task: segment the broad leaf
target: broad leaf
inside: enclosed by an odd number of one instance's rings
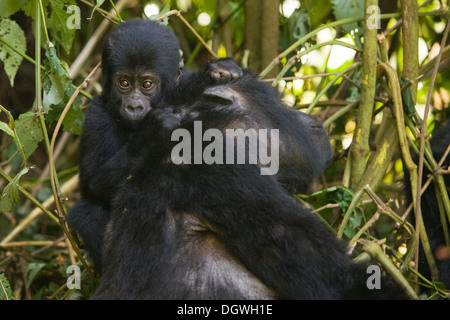
[[[21,9],[24,4],[25,4],[26,0],[1,0],[0,3],[0,18],[5,18],[9,17]]]
[[[331,0],[301,0],[301,8],[306,8],[309,18],[310,25],[311,29],[315,29],[320,25],[325,22],[326,18],[330,15],[331,11]]]
[[[50,3],[52,7],[50,17],[47,22],[48,24],[48,28],[52,37],[53,42],[58,44],[62,46],[67,53],[71,53],[70,52],[72,48],[72,44],[75,34],[76,29],[67,27],[67,23],[71,15],[71,14],[66,11],[67,6],[76,4],[75,0],[51,0]]]
[[[30,168],[27,167],[23,169],[7,184],[2,193],[0,201],[0,211],[7,212],[12,211],[13,207],[17,202],[19,197],[18,191],[19,185],[19,181],[22,176],[28,172]]]
[[[16,125],[16,132],[19,138],[24,150],[25,156],[27,158],[35,151],[38,145],[43,139],[43,134],[39,123],[36,116],[33,112],[26,112],[28,113],[21,114],[17,120],[15,121]]]
[[[0,21],[0,60],[2,60],[4,64],[5,71],[10,81],[11,86],[15,85],[14,84],[14,79],[18,69],[23,59],[23,57],[14,50],[25,54],[26,48],[26,41],[24,32],[16,22],[8,19],[4,19]],[[11,49],[12,46],[15,50]]]
[[[333,10],[334,15],[337,20],[341,20],[349,18],[364,17],[364,0],[332,0]],[[342,28],[348,33],[351,31],[356,29],[359,25],[355,22],[356,23],[350,23],[342,25]]]
[[[10,284],[4,274],[0,274],[0,300],[12,300],[15,298],[13,298]]]

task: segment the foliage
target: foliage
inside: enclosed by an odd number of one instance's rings
[[[441,44],[449,13],[448,2],[419,0],[418,35],[425,46],[422,60],[413,67],[418,74],[412,77],[404,72],[413,59],[403,49],[406,41],[418,42],[418,39],[403,39],[401,19],[404,8],[396,3],[381,3],[381,30],[375,30],[380,40],[374,44],[379,55],[368,55],[367,43],[369,38],[363,22],[367,1],[351,0],[300,0],[300,6],[290,16],[275,12],[280,22],[279,55],[260,70],[262,79],[278,87],[287,106],[312,114],[325,123],[336,156],[333,162],[309,195],[296,195],[299,199],[324,221],[357,252],[365,251],[366,240],[383,248],[385,256],[413,286],[418,282],[422,291],[422,299],[444,298],[449,293],[436,281],[423,277],[410,267],[416,248],[414,226],[408,225],[404,188],[403,171],[408,169],[409,149],[419,153],[421,116],[427,104],[432,107],[425,122],[428,136],[450,117],[450,72],[445,61],[450,55],[449,42]],[[93,96],[101,91],[101,82],[97,74],[91,76],[89,85],[78,93],[77,88],[100,60],[101,43],[107,29],[97,34],[101,24],[108,19],[111,23],[143,16],[145,4],[126,0],[109,1],[39,0],[1,0],[0,5],[0,59],[3,63],[1,99],[15,95],[20,98],[1,101],[0,128],[2,141],[0,170],[2,195],[0,209],[0,299],[73,299],[89,297],[95,287],[95,280],[84,265],[81,290],[69,290],[66,285],[68,265],[83,264],[84,253],[66,230],[63,215],[79,196],[76,189],[77,143],[84,119],[82,111]],[[155,1],[161,10],[150,18],[155,19],[175,9],[183,10],[182,15],[211,47],[215,54],[232,56],[246,67],[249,61],[246,4],[254,0],[227,0]],[[162,20],[178,35],[187,68],[200,68],[212,55],[177,16],[173,15]],[[364,62],[379,67],[373,78],[375,103],[369,102],[368,126],[357,122],[362,103],[367,102],[361,92],[368,82]],[[360,130],[368,131],[370,140],[362,143],[367,152],[355,158],[356,133]],[[68,23],[74,13],[66,9],[71,5],[78,5],[81,10],[81,29],[69,27]],[[33,83],[39,95],[22,94],[29,85],[21,82],[33,71],[36,76]],[[434,81],[431,75],[439,51],[443,64]],[[208,13],[212,19],[210,25],[202,25],[197,19],[201,13]],[[425,165],[437,169],[437,163],[425,152]],[[363,174],[355,178],[354,163],[363,167]],[[267,73],[276,69],[277,78],[267,79]],[[442,175],[436,173],[435,180],[442,179]],[[449,205],[444,193],[443,203]],[[58,132],[61,124],[64,132]]]
[[[14,297],[12,297],[11,288],[9,283],[4,274],[2,274],[4,273],[0,274],[0,300],[10,300]]]

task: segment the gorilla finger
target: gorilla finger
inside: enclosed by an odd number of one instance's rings
[[[215,71],[211,71],[210,74],[209,73],[211,79],[217,81],[221,78],[221,73],[217,70],[213,70]]]
[[[238,79],[243,76],[242,72],[239,72],[235,70],[233,71],[231,71],[231,80],[235,80]]]

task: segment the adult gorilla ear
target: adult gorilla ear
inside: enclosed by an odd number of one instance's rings
[[[233,94],[230,90],[226,90],[224,87],[220,86],[218,87],[212,87],[208,88],[203,92],[202,96],[208,100],[223,105],[229,105],[233,104],[235,100],[235,96]]]

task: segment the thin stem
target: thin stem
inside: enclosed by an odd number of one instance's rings
[[[288,60],[288,61],[284,67],[278,75],[272,85],[272,86],[276,86],[280,80],[283,75],[288,71],[295,62],[301,59],[301,57],[313,51],[325,46],[332,45],[337,45],[349,48],[354,50],[358,52],[362,52],[362,49],[356,46],[342,41],[336,40],[332,40],[328,41],[311,46],[311,47],[299,52]],[[339,74],[341,73],[337,73],[335,74]]]
[[[189,23],[182,15],[179,10],[172,10],[163,15],[157,18],[159,19],[156,20],[161,20],[165,18],[170,16],[175,15],[186,25],[197,38],[209,52],[216,60],[217,56],[214,52],[203,39]]]
[[[97,7],[93,4],[86,0],[81,0],[81,2],[90,6],[91,7],[95,7],[97,8],[95,9],[104,15],[108,16],[111,19],[117,23],[121,22],[117,16],[114,16],[114,14],[107,11],[99,7]]]
[[[36,206],[43,212],[53,221],[59,225],[59,222],[57,218],[49,211],[34,197],[29,193],[21,186],[19,185],[18,187],[19,191],[23,194]],[[10,177],[0,168],[0,176],[4,179],[9,182],[13,179]],[[3,243],[6,240],[2,240],[2,245]]]
[[[365,17],[358,17],[352,18],[344,19],[325,24],[312,31],[294,43],[284,51],[280,54],[260,73],[260,77],[263,78],[278,64],[280,60],[296,49],[302,44],[322,30],[330,28],[349,23],[357,22],[362,21]],[[434,10],[436,11],[424,12],[419,12],[418,15],[420,16],[435,15],[445,15],[449,13],[449,10]],[[386,19],[397,18],[401,16],[401,13],[392,13],[388,14],[382,14],[378,17],[381,19]]]
[[[346,113],[354,109],[359,103],[359,101],[355,101],[342,108],[338,111],[326,119],[323,124],[324,128],[328,128],[333,122]]]
[[[411,296],[415,299],[419,299],[417,295],[412,288],[408,282],[403,276],[399,270],[395,267],[389,259],[383,252],[380,247],[376,243],[372,242],[368,242],[363,245],[363,250],[368,253],[373,257],[380,262],[383,267],[398,283],[404,287]]]
[[[353,197],[352,202],[351,202],[349,207],[344,215],[343,221],[342,221],[337,233],[337,238],[342,238],[344,232],[347,224],[350,218],[350,217],[363,194],[364,194],[364,189],[360,189],[357,194]]]
[[[38,0],[40,9],[41,19],[42,24],[44,32],[46,39],[46,47],[48,47],[48,43],[50,42],[48,34],[48,32],[46,24],[45,16],[44,12],[45,12],[43,8],[42,0]],[[36,29],[39,30],[40,33],[40,29]]]
[[[337,80],[345,74],[349,72],[357,67],[361,64],[360,62],[356,62],[347,68],[337,73],[327,84],[315,98],[306,111],[307,114],[311,113],[311,112],[316,105],[319,100],[328,90]]]
[[[111,0],[110,1],[110,2],[116,14],[116,15],[121,22],[123,22],[123,20],[120,15],[118,11],[115,6],[114,2]]]
[[[429,112],[436,78],[440,62],[442,55],[442,50],[440,50],[437,58],[435,66],[433,69],[428,92],[424,115],[420,130],[420,143],[418,171],[418,177],[416,189],[416,215],[417,219],[416,226],[416,230],[423,224],[420,207],[421,201],[421,188],[423,172],[423,168],[425,148],[425,142],[427,135],[427,121]],[[447,25],[444,32],[441,43],[441,49],[444,48],[448,35],[450,28],[450,23],[447,22]],[[432,275],[434,274],[433,280],[437,278],[436,271],[432,269]]]

